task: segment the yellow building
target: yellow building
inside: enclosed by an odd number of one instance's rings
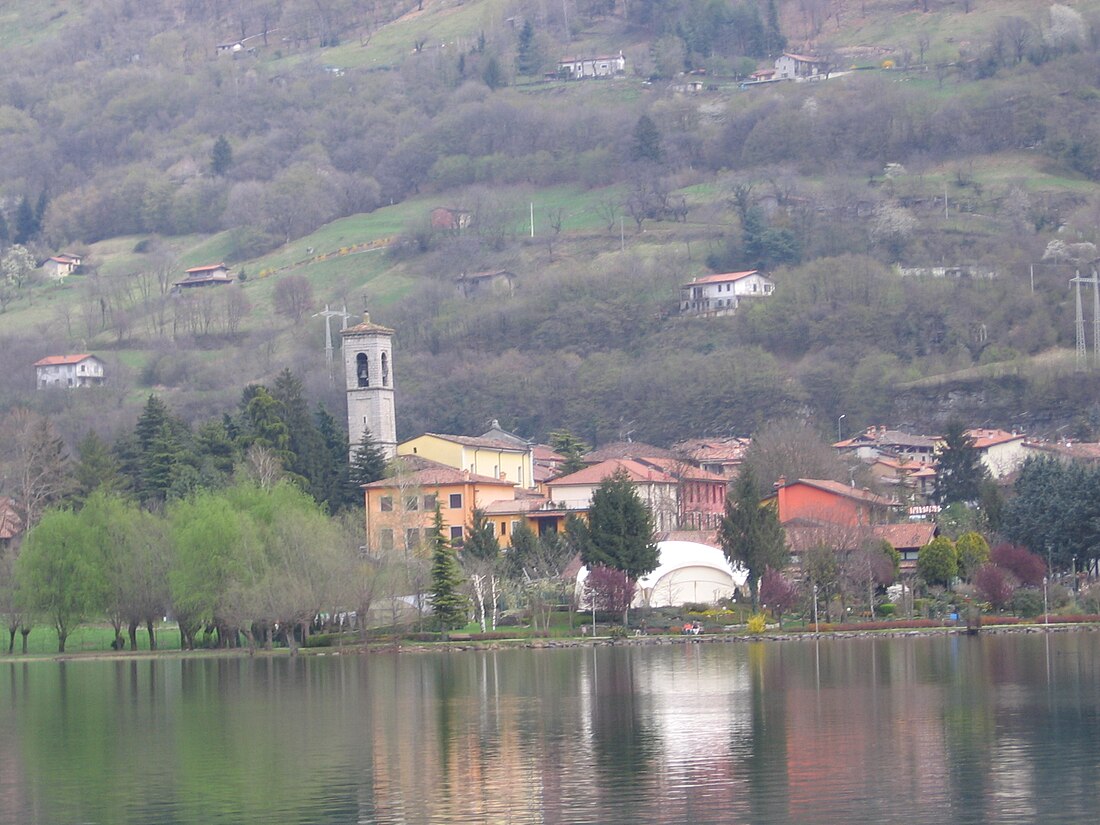
[[[532,446],[501,439],[428,433],[399,444],[396,451],[399,456],[416,456],[474,474],[504,481],[521,488],[531,488],[535,487]]]
[[[502,500],[489,503],[484,509],[487,521],[493,525],[493,531],[501,548],[511,546],[511,536],[522,522],[537,535],[564,532],[566,520],[571,513],[582,516],[586,514],[586,509],[568,509],[542,496],[520,496],[513,500]]]
[[[494,502],[514,500],[516,490],[511,482],[452,467],[417,456],[410,456],[399,460],[399,470],[394,476],[364,485],[366,537],[370,553],[382,553],[394,550],[415,551],[433,525],[435,510],[438,504],[444,525],[444,536],[457,544],[461,544],[475,508],[483,509]]]

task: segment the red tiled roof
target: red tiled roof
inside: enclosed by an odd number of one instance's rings
[[[629,442],[622,441],[606,444],[587,454],[583,458],[586,463],[598,463],[609,459],[638,458],[676,458],[675,454],[670,450],[639,442]]]
[[[644,465],[650,465],[662,470],[674,479],[683,479],[695,481],[710,481],[726,483],[727,479],[723,476],[702,469],[679,459],[671,458],[637,458],[637,462]]]
[[[740,462],[751,443],[751,439],[736,437],[727,437],[716,439],[690,439],[675,445],[675,451],[681,452],[702,463],[725,462]]]
[[[893,506],[899,503],[894,500],[883,497],[864,489],[857,488],[843,483],[830,480],[816,479],[799,479],[786,483],[787,487],[799,484],[803,484],[817,488],[836,495],[849,498],[869,504],[879,506]]]
[[[533,457],[536,461],[540,461],[550,463],[556,462],[560,463],[566,460],[567,457],[557,452],[551,447],[547,445],[535,444],[533,447]]]
[[[891,545],[897,549],[908,549],[922,547],[933,539],[937,528],[934,523],[926,522],[918,522],[914,523],[886,524],[872,526],[871,530],[876,537],[889,541]]]
[[[400,460],[404,471],[399,480],[395,478],[385,478],[362,486],[369,489],[383,489],[410,486],[434,486],[469,483],[494,485],[513,488],[512,482],[471,473],[417,456],[401,456]]]
[[[676,483],[676,479],[660,468],[630,459],[608,459],[597,464],[591,465],[574,473],[562,477],[548,483],[549,487],[581,485],[596,485],[620,470],[625,471],[630,481],[637,483],[652,482],[672,484]]]
[[[34,367],[76,364],[94,356],[90,354],[76,354],[74,355],[69,355],[47,356],[34,363]]]
[[[687,286],[705,284],[734,282],[756,274],[760,274],[758,269],[757,270],[744,271],[720,274],[714,274],[693,279],[690,283],[683,285]]]
[[[1022,440],[1026,437],[1022,434],[1011,433],[1003,430],[995,429],[983,429],[979,428],[966,430],[966,435],[973,440],[975,449],[987,449],[993,446],[1018,440]]]

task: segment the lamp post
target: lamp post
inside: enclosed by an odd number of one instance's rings
[[[819,632],[818,619],[818,586],[815,582],[813,586],[813,600],[815,631],[815,633]]]
[[[841,426],[842,420],[846,418],[846,414],[841,414],[837,420],[837,424],[838,442],[842,440],[842,433]]]

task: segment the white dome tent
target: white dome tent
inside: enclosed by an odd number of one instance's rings
[[[639,579],[632,607],[654,607],[677,606],[690,602],[710,604],[733,595],[735,588],[743,587],[747,580],[747,571],[740,567],[732,567],[721,550],[704,544],[689,541],[670,540],[658,542],[659,564],[654,571]],[[584,583],[588,574],[588,567],[582,567],[577,576],[577,592],[581,604],[587,603],[584,597]]]

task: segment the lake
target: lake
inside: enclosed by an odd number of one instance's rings
[[[1095,821],[1100,805],[1100,632],[736,643],[695,643],[540,650],[242,658],[186,658],[0,662],[0,823],[654,823],[937,823],[1078,823]]]

